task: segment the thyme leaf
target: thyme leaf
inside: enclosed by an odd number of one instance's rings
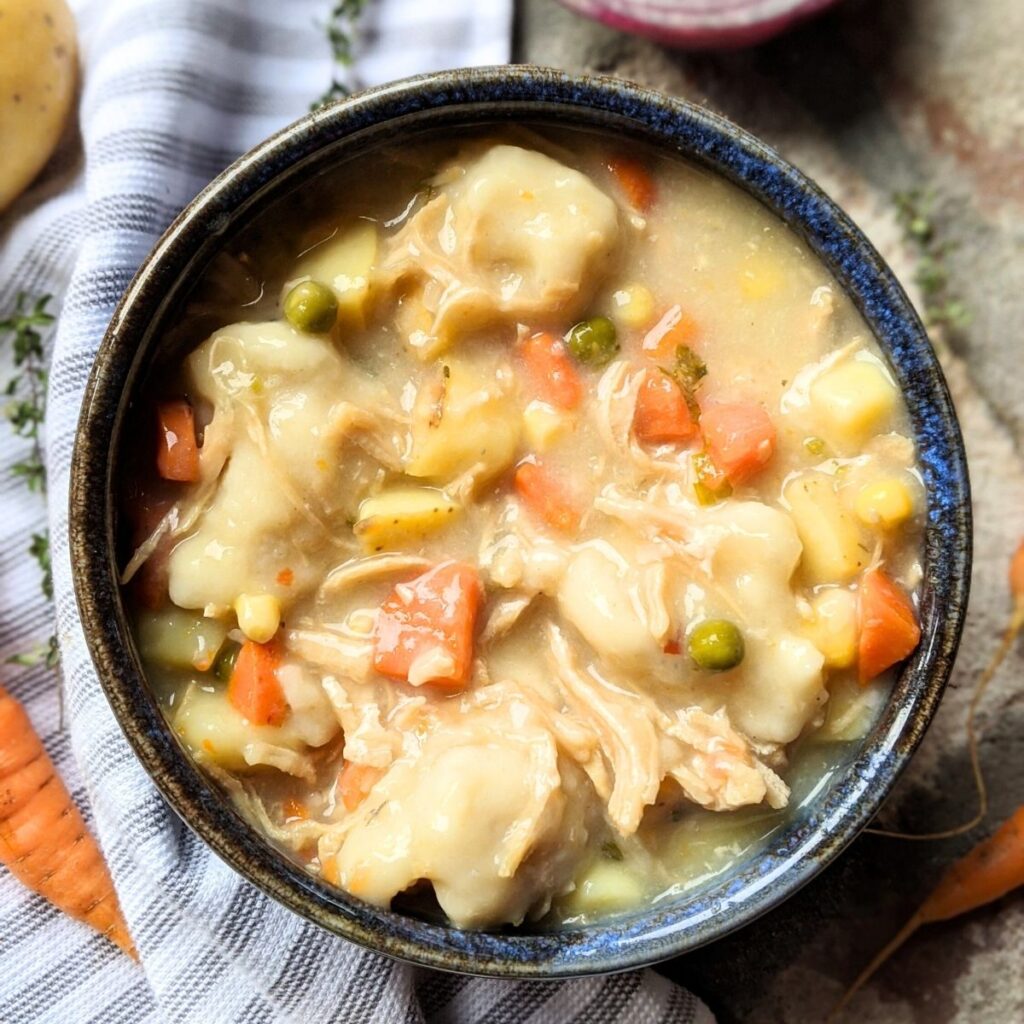
[[[30,442],[29,454],[12,465],[11,472],[14,477],[22,480],[30,491],[46,494],[46,470],[43,456],[41,432],[45,421],[47,376],[43,331],[52,325],[55,317],[46,309],[53,296],[45,295],[32,300],[25,292],[18,293],[13,311],[0,320],[0,341],[11,339],[14,373],[4,387],[3,394],[8,400],[3,413],[16,435]],[[32,535],[28,553],[39,565],[41,590],[48,601],[53,601],[53,591],[49,535],[46,530]],[[7,660],[13,664],[28,666],[44,663],[51,668],[57,664],[59,653],[56,636],[52,635],[39,649],[14,656]]]
[[[914,189],[894,194],[897,220],[903,229],[905,240],[917,250],[917,265],[914,278],[923,296],[925,321],[930,326],[941,326],[960,331],[970,325],[972,317],[967,305],[954,293],[946,260],[949,253],[954,250],[956,244],[940,238],[934,221],[935,191],[930,189]]]
[[[353,64],[357,32],[357,24],[369,0],[336,0],[331,9],[325,28],[326,34],[336,68],[336,72],[328,89],[310,105],[310,110],[314,111],[350,94],[350,90],[346,84],[340,80],[342,72]]]
[[[14,311],[0,322],[0,338],[11,336],[15,374],[7,382],[3,393],[9,400],[3,412],[16,435],[30,441],[30,453],[11,468],[14,475],[23,479],[31,491],[46,492],[45,468],[42,455],[41,428],[44,420],[47,377],[41,329],[50,326],[55,318],[45,309],[52,296],[45,295],[32,302],[24,292],[17,296]]]

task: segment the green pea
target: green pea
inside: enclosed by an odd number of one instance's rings
[[[606,317],[595,317],[576,324],[570,329],[565,340],[570,351],[577,360],[589,366],[600,367],[609,362],[617,353],[619,346],[614,323]]]
[[[213,665],[213,670],[215,677],[223,682],[229,682],[242,646],[229,638],[223,645],[218,653]]]
[[[693,627],[688,636],[688,650],[693,661],[700,668],[711,671],[722,671],[734,668],[743,660],[745,649],[743,637],[738,627],[728,620],[710,619],[702,622]]]
[[[298,330],[308,333],[318,334],[328,332],[336,322],[338,303],[334,293],[327,285],[314,281],[306,281],[298,284],[289,291],[284,301],[284,314],[289,323]]]

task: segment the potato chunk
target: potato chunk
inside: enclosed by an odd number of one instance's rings
[[[295,744],[295,738],[287,726],[254,725],[231,705],[223,688],[207,687],[194,683],[189,686],[175,711],[172,726],[174,731],[200,761],[209,762],[232,771],[243,771],[251,767],[245,756],[246,746],[258,742],[291,749]]]
[[[590,864],[581,878],[577,879],[575,891],[565,900],[565,907],[569,914],[604,915],[624,910],[641,905],[645,893],[643,882],[634,869],[622,863],[606,860],[596,860]]]
[[[446,482],[458,475],[475,469],[478,479],[492,478],[511,464],[519,441],[521,416],[510,396],[492,373],[488,377],[481,368],[458,362],[450,362],[446,368],[446,375],[421,387],[417,397],[413,420],[413,448],[404,470],[411,476]]]
[[[359,518],[353,529],[367,553],[398,548],[418,538],[442,529],[457,519],[463,510],[463,506],[439,489],[418,486],[396,487],[368,498],[360,505]]]
[[[805,576],[813,584],[848,581],[864,567],[867,561],[868,553],[861,543],[860,533],[853,518],[842,506],[832,479],[824,473],[811,472],[795,477],[785,487],[784,496],[789,505],[803,546],[802,565]]]
[[[145,659],[175,669],[205,671],[209,670],[227,635],[227,625],[216,619],[199,616],[191,612],[173,607],[163,611],[147,613],[139,617],[137,633],[141,653]]]
[[[364,310],[370,290],[371,273],[377,257],[378,241],[376,224],[360,219],[352,226],[335,234],[309,252],[297,265],[295,275],[285,286],[286,293],[296,284],[306,279],[322,282],[333,290],[338,300],[338,315],[340,323],[361,328],[364,324]]]
[[[817,413],[829,427],[830,438],[845,446],[858,447],[871,434],[883,427],[895,408],[897,397],[896,388],[880,364],[874,361],[853,359],[834,366],[815,381],[811,388],[811,401]]]

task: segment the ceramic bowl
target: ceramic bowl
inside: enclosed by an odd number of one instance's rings
[[[709,112],[618,79],[573,76],[549,69],[521,66],[438,73],[373,89],[300,119],[238,160],[196,197],[161,238],[129,286],[102,342],[85,397],[74,458],[71,491],[71,548],[82,620],[102,686],[132,747],[170,804],[218,855],[272,897],[325,928],[374,950],[423,965],[500,977],[563,977],[623,969],[662,960],[716,939],[772,908],[822,870],[873,817],[923,735],[944,690],[960,634],[968,590],[971,535],[968,477],[959,429],[942,374],[922,325],[890,270],[852,222],[809,180],[759,140]],[[764,203],[809,243],[865,316],[892,365],[908,404],[927,492],[928,507],[921,602],[922,642],[895,682],[890,699],[864,741],[761,851],[699,890],[601,924],[545,933],[528,927],[471,933],[368,905],[312,878],[249,827],[186,754],[166,724],[142,670],[117,584],[115,484],[128,444],[129,411],[185,292],[224,242],[259,209],[323,167],[415,132],[525,121],[603,131],[620,142],[633,137],[719,173]]]

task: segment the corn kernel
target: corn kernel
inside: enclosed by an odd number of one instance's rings
[[[893,478],[879,481],[865,486],[859,491],[855,503],[855,510],[861,521],[870,526],[880,526],[886,529],[896,528],[912,516],[914,509],[914,503],[910,492],[904,481]]]
[[[625,327],[639,329],[647,327],[652,323],[654,316],[654,297],[650,289],[641,284],[635,284],[614,292],[612,297],[616,307],[615,312],[616,317]]]
[[[573,423],[572,418],[549,405],[534,399],[523,410],[523,423],[524,433],[529,447],[540,454],[547,451],[560,439],[571,431]]]
[[[827,588],[815,595],[811,602],[812,617],[806,628],[808,637],[824,657],[826,668],[845,668],[853,664],[857,653],[857,599],[852,591],[839,588]]]
[[[896,390],[880,366],[872,361],[853,360],[839,364],[822,374],[811,387],[811,399],[820,415],[829,422],[838,434],[841,442],[852,445],[859,444],[868,434],[877,429],[892,412],[896,402]]]
[[[279,628],[281,616],[280,604],[274,596],[265,594],[253,595],[241,594],[236,600],[234,605],[239,627],[248,639],[258,643],[265,643],[271,640]]]
[[[760,253],[745,261],[739,280],[739,286],[743,297],[749,300],[762,300],[771,297],[781,290],[784,283],[784,276],[777,262],[769,255]]]

